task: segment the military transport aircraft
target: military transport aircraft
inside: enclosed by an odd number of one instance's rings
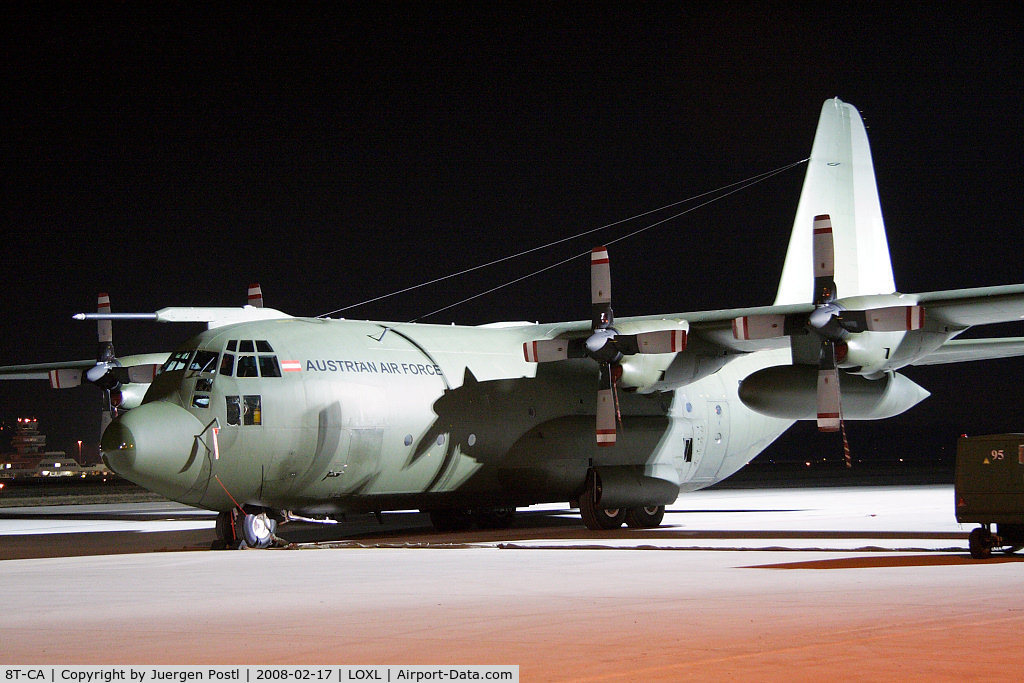
[[[855,107],[833,98],[822,109],[775,304],[765,307],[613,318],[608,251],[600,247],[591,254],[591,320],[543,324],[510,322],[471,327],[278,316],[216,326],[187,340],[166,360],[139,406],[115,419],[102,435],[102,455],[112,471],[174,500],[219,512],[217,534],[225,546],[265,547],[275,541],[277,524],[296,519],[327,521],[348,511],[426,510],[437,528],[506,524],[517,506],[571,500],[590,529],[657,526],[679,493],[706,487],[735,473],[797,420],[816,419],[822,430],[836,430],[842,419],[881,419],[903,413],[929,393],[896,371],[903,366],[1024,355],[1024,338],[956,340],[970,326],[1024,319],[1024,285],[913,294],[896,293],[866,131]],[[148,317],[158,320],[189,318],[188,309],[165,309]]]

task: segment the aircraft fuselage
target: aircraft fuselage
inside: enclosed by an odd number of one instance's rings
[[[222,511],[239,504],[312,514],[416,508],[425,509],[508,507],[576,499],[591,468],[635,473],[683,490],[705,487],[737,471],[793,423],[753,413],[737,399],[739,382],[756,369],[786,362],[789,351],[764,351],[734,359],[720,369],[677,390],[641,392],[619,389],[621,428],[615,447],[596,446],[593,435],[596,364],[586,358],[541,365],[524,361],[522,343],[544,335],[547,326],[527,324],[493,327],[467,327],[290,318],[233,325],[205,331],[181,346],[155,380],[142,405],[125,415],[103,437],[104,454],[111,468],[143,486],[190,505]],[[689,350],[666,359],[668,366],[693,367]]]

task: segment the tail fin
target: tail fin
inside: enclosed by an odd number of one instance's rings
[[[836,291],[839,297],[894,293],[895,286],[867,135],[857,108],[836,98],[826,101],[823,105],[802,190],[775,304],[809,303],[813,300],[812,228],[815,216],[826,214],[831,216],[834,238]]]

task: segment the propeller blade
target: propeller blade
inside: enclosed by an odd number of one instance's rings
[[[614,391],[612,385],[612,366],[606,363],[602,363],[597,395],[596,416],[596,442],[598,446],[614,446],[616,442],[616,415]]]
[[[836,297],[836,286],[834,280],[834,248],[831,219],[828,213],[814,217],[813,230],[814,286],[814,305],[820,305],[832,302]]]
[[[734,338],[742,341],[760,339],[767,339],[781,337],[787,334],[786,315],[769,314],[765,315],[742,316],[734,319],[732,325]]]
[[[610,265],[607,248],[602,246],[593,249],[591,255],[592,322],[592,330],[604,329],[609,327],[613,324],[614,320],[611,304]]]
[[[835,349],[833,343],[827,341],[822,344],[822,352],[818,375],[817,390],[817,425],[820,432],[833,432],[839,430],[841,421],[839,376],[835,360]]]
[[[547,339],[526,342],[522,345],[526,362],[537,363],[550,362],[564,360],[568,358],[568,341],[557,339]]]
[[[687,335],[686,330],[678,329],[640,333],[632,335],[616,335],[615,344],[624,355],[675,353],[681,352],[686,349]]]
[[[102,411],[101,416],[100,434],[101,436],[112,421],[111,411],[110,410],[109,405],[105,405]]]
[[[82,381],[82,371],[75,369],[55,369],[48,372],[51,388],[59,389],[80,386]]]
[[[616,445],[616,430],[614,400],[612,389],[601,389],[597,395],[596,430],[596,441],[598,446],[606,447]]]
[[[263,297],[261,287],[259,283],[254,283],[249,285],[248,292],[248,304],[256,308],[263,308]]]
[[[876,331],[891,332],[919,330],[924,326],[925,316],[925,309],[921,306],[895,306],[858,311],[843,311],[839,317],[841,326],[849,332]]]
[[[86,379],[91,382],[96,383],[102,378],[108,368],[116,365],[116,357],[112,342],[112,324],[110,319],[101,319],[97,321],[98,343],[96,366],[87,372]],[[97,315],[110,315],[111,311],[110,300],[108,293],[99,293],[97,304]]]
[[[125,383],[152,383],[161,366],[157,364],[146,364],[142,365],[129,366],[125,368],[127,376]]]
[[[102,319],[97,321],[98,336],[98,340],[102,348],[104,344],[108,344],[112,343],[112,328],[111,321]],[[97,314],[110,314],[111,310],[110,301],[108,293],[103,292],[98,294],[97,309]]]

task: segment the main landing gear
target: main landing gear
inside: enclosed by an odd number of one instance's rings
[[[619,529],[623,523],[632,528],[654,528],[660,526],[665,514],[665,505],[660,505],[624,508],[617,508],[602,506],[601,501],[604,491],[601,479],[593,469],[588,474],[584,490],[575,502],[578,507],[585,526],[594,531]]]
[[[244,511],[233,507],[230,511],[220,512],[217,517],[216,528],[217,539],[213,545],[213,549],[227,549],[266,548],[272,545],[286,545],[286,542],[275,535],[278,522],[277,518],[264,509],[248,508]]]
[[[665,514],[665,506],[659,506],[628,508],[600,508],[595,504],[593,495],[585,491],[577,501],[581,516],[586,527],[592,531],[619,529],[624,523],[631,528],[655,528],[661,525]]]

